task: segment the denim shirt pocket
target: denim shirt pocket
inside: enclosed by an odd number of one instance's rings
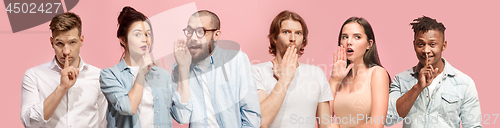
[[[442,100],[441,103],[441,107],[442,109],[440,115],[445,118],[444,119],[446,122],[451,123],[459,121],[459,110],[460,104],[459,106],[460,101],[460,97],[456,94],[448,93],[443,93],[441,96]]]

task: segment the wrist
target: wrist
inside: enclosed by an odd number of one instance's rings
[[[279,82],[278,83],[282,86],[288,87],[288,86],[291,82],[287,80],[281,79],[277,81]]]
[[[138,74],[135,80],[135,84],[144,85],[145,78],[145,74]]]
[[[178,72],[179,78],[183,79],[187,79],[189,76],[189,66],[185,66],[183,67],[179,67]]]
[[[68,91],[70,87],[69,86],[65,86],[61,84],[55,88],[57,89],[55,90],[59,90],[63,92],[64,93]]]
[[[190,65],[191,64],[179,64],[178,66],[180,71],[180,69],[189,69]]]
[[[340,83],[342,79],[341,79],[337,77],[332,77],[334,76],[330,77],[329,82],[332,83]]]
[[[422,84],[419,82],[416,83],[418,84],[415,84],[412,88],[418,91],[419,92],[424,91],[422,90],[426,87],[420,85]]]

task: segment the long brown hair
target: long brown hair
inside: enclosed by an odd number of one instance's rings
[[[363,59],[364,63],[367,68],[370,68],[374,66],[379,66],[383,67],[380,61],[376,45],[376,41],[375,38],[374,33],[371,26],[367,20],[363,18],[359,17],[351,17],[344,22],[340,30],[339,36],[338,39],[338,46],[342,45],[341,44],[342,31],[345,25],[349,23],[357,23],[363,27],[364,29],[364,31],[367,36],[367,39],[368,43],[371,39],[373,42],[371,46],[365,53],[363,57]],[[348,59],[347,61],[347,65],[349,65],[351,63]]]

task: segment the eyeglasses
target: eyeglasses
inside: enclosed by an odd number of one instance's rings
[[[190,37],[193,35],[193,31],[194,33],[195,31],[198,38],[203,38],[205,35],[207,31],[215,31],[219,29],[208,29],[208,30],[202,27],[201,27],[194,29],[193,29],[189,27],[188,27],[184,29],[183,29],[185,36]]]

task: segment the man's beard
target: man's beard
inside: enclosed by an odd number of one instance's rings
[[[210,40],[209,44],[208,45],[208,49],[206,50],[202,50],[200,54],[197,56],[193,56],[192,58],[192,62],[193,64],[197,64],[208,57],[209,57],[209,56],[213,51],[215,48],[215,42],[214,40]]]

